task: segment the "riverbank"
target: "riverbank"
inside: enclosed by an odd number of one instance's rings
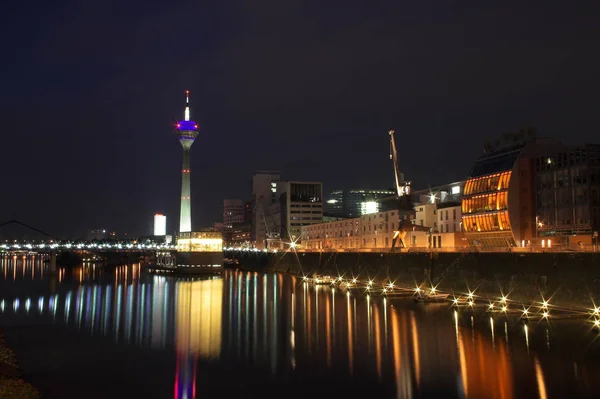
[[[0,398],[5,399],[36,399],[41,397],[40,393],[37,389],[27,382],[20,378],[22,373],[19,367],[14,352],[7,346],[2,333],[0,330]]]
[[[594,302],[600,303],[600,254],[596,253],[392,253],[332,253],[296,252],[278,253],[236,252],[226,253],[227,258],[238,259],[239,267],[246,270],[276,272],[302,276],[315,273],[325,275],[371,280],[379,284],[393,283],[398,286],[415,288],[419,285],[435,285],[436,289],[458,296],[474,292],[481,297],[498,298],[507,294],[511,299],[524,303],[541,302],[543,298],[559,306],[567,308],[590,309]]]

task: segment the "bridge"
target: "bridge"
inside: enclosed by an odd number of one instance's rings
[[[148,241],[140,242],[136,239],[120,240],[109,239],[105,240],[62,240],[53,235],[36,228],[17,220],[10,220],[0,224],[0,228],[9,225],[18,225],[35,232],[47,238],[40,240],[5,240],[0,243],[0,252],[21,252],[44,253],[53,253],[65,251],[102,253],[113,252],[142,252],[158,250],[173,250],[177,247],[173,245]]]
[[[126,242],[106,243],[102,243],[82,241],[72,242],[73,241],[57,242],[52,241],[46,242],[39,242],[19,241],[15,240],[10,242],[5,242],[0,245],[0,252],[22,252],[51,253],[65,251],[70,251],[81,252],[85,251],[90,252],[133,252],[161,250],[175,250],[177,246],[164,244],[148,243]]]

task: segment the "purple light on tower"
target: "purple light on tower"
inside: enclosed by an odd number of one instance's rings
[[[178,138],[183,148],[182,184],[181,195],[180,220],[179,232],[191,232],[191,194],[190,171],[190,155],[191,147],[198,134],[199,127],[196,122],[190,120],[189,91],[186,91],[186,104],[184,114],[184,120],[177,123],[177,132]]]

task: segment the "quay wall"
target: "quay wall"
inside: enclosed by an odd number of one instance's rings
[[[525,302],[540,301],[542,295],[556,305],[568,307],[591,307],[593,300],[600,305],[600,253],[476,253],[413,253],[295,252],[280,253],[240,252],[225,252],[225,257],[238,259],[240,268],[245,270],[275,272],[303,275],[315,273],[323,275],[357,277],[363,280],[370,279],[380,282],[394,281],[398,286],[413,287],[417,284],[434,282],[439,290],[460,295],[475,290],[477,295],[498,298],[502,293],[509,294],[511,299]]]

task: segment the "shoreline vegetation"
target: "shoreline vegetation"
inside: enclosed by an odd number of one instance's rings
[[[1,331],[0,332],[0,398],[5,399],[39,399],[41,396],[40,392],[30,384],[21,378],[22,372],[19,367],[14,352],[8,347]]]

